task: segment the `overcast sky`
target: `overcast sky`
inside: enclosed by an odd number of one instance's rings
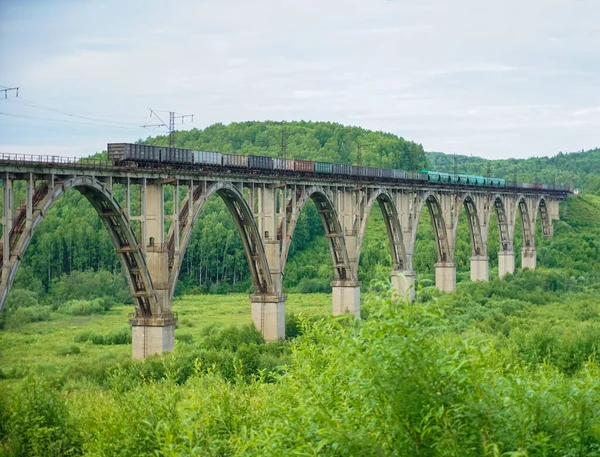
[[[213,123],[252,120],[326,120],[392,132],[422,144],[426,150],[498,158],[548,155],[600,146],[600,2],[596,0],[398,0],[394,1],[354,0],[212,0],[168,1],[0,0],[0,86],[20,86],[19,96],[0,94],[0,151],[81,156],[104,149],[107,142],[132,141],[160,132],[138,128],[148,120],[149,108],[194,114],[194,122],[180,128],[203,128]]]

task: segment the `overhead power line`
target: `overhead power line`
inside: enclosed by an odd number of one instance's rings
[[[156,118],[159,123],[155,124],[146,124],[140,127],[149,128],[164,127],[168,129],[169,135],[169,147],[174,147],[174,142],[175,120],[180,118],[183,124],[185,118],[190,118],[193,123],[193,114],[179,114],[169,110],[169,124],[167,125],[160,117],[155,110],[150,109],[150,118]]]
[[[4,92],[5,97],[3,98],[7,99],[9,91],[13,91],[17,94],[14,96],[18,97],[18,95],[19,87],[11,87],[13,88],[3,86],[1,86],[6,88],[0,89],[0,92]]]

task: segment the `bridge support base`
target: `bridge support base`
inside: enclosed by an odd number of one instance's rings
[[[471,263],[470,267],[471,281],[489,281],[489,271],[488,266],[489,264],[489,260],[487,256],[474,256],[470,258]]]
[[[285,296],[280,294],[273,295],[258,295],[250,296],[251,306],[251,312],[253,321],[258,330],[262,333],[265,341],[277,341],[285,338]]]
[[[442,262],[435,264],[436,272],[436,286],[440,291],[447,292],[451,292],[456,290],[456,264],[452,262]]]
[[[514,274],[515,268],[515,256],[513,251],[500,251],[498,254],[498,269],[499,277],[502,278],[507,274]]]
[[[333,316],[342,315],[347,313],[358,316],[360,315],[360,282],[352,280],[337,280],[332,282],[331,281],[332,291],[332,312]]]
[[[522,269],[530,269],[532,270],[536,268],[536,247],[523,247],[522,250]]]
[[[153,317],[135,317],[130,320],[132,327],[132,354],[134,359],[142,359],[151,355],[160,354],[173,350],[175,343],[175,325],[178,319],[171,314]]]
[[[391,283],[393,288],[401,299],[413,302],[415,298],[415,272],[411,270],[405,271],[393,271],[391,274]]]

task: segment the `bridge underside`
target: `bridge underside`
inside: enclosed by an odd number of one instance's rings
[[[332,283],[332,314],[360,314],[360,287],[358,267],[367,221],[373,207],[378,205],[385,221],[393,264],[390,281],[399,298],[411,301],[414,297],[415,274],[412,263],[419,217],[426,206],[431,218],[437,246],[436,286],[443,291],[453,291],[456,286],[455,248],[459,214],[464,207],[468,220],[472,246],[471,279],[488,281],[487,247],[490,215],[496,212],[499,232],[499,275],[512,274],[515,268],[513,241],[517,210],[521,216],[523,237],[522,268],[536,268],[535,230],[538,214],[542,220],[543,236],[552,236],[552,220],[558,219],[558,203],[566,195],[539,190],[519,191],[486,188],[463,188],[452,185],[393,186],[383,182],[332,182],[289,178],[284,182],[272,175],[202,175],[176,170],[164,170],[70,167],[48,167],[0,164],[3,203],[0,269],[0,312],[3,307],[20,262],[39,224],[50,207],[69,189],[78,190],[92,203],[110,234],[126,275],[135,306],[135,316],[131,319],[134,357],[141,358],[173,349],[176,317],[172,312],[172,300],[177,279],[192,230],[205,203],[214,194],[223,199],[232,216],[242,241],[250,271],[254,290],[250,297],[252,320],[268,341],[285,338],[285,296],[282,289],[282,280],[296,224],[306,202],[312,199],[321,217],[329,244],[334,279]],[[164,193],[167,186],[172,186],[174,197],[173,213],[165,214]],[[26,198],[16,205],[14,188],[17,181],[25,182]],[[117,202],[112,188],[122,186],[124,197]],[[132,205],[132,195],[140,198],[139,205]],[[132,206],[141,208],[136,215],[132,213]],[[171,219],[168,232],[165,222]]]

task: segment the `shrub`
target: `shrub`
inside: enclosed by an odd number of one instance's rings
[[[301,279],[296,288],[299,293],[325,293],[330,292],[331,289],[329,280],[321,278],[305,278],[307,277]]]
[[[57,311],[63,313],[78,316],[97,314],[102,314],[110,310],[110,309],[114,304],[114,300],[109,297],[103,297],[92,300],[71,300],[58,307]]]
[[[51,320],[50,307],[46,306],[32,306],[34,307],[20,308],[13,311],[8,311],[4,319],[6,328],[18,328],[23,325],[35,322],[47,321]]]
[[[66,346],[62,346],[57,349],[57,354],[62,356],[69,355],[75,355],[80,354],[81,350],[80,349],[77,345],[71,344],[73,345]]]

